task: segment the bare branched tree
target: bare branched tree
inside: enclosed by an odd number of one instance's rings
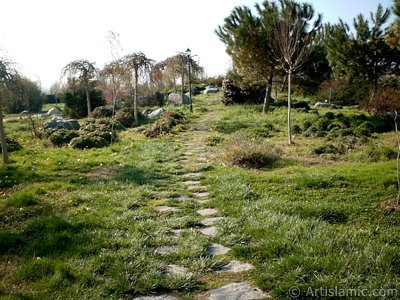
[[[150,73],[153,64],[153,60],[148,58],[141,52],[135,52],[127,55],[122,58],[122,64],[126,70],[127,70],[131,73],[131,77],[133,80],[134,102],[133,100],[134,118],[136,126],[139,122],[138,115],[138,88],[139,76],[144,75]]]
[[[77,76],[79,79],[81,84],[85,90],[86,96],[88,115],[92,114],[91,113],[90,90],[90,82],[97,76],[98,72],[97,68],[95,67],[95,63],[92,63],[87,60],[82,59],[76,60],[71,62],[64,67],[62,71],[63,76],[67,75],[71,77]]]
[[[272,48],[272,52],[275,59],[280,65],[283,70],[287,73],[288,87],[288,143],[292,145],[291,124],[291,78],[294,72],[298,71],[307,61],[313,49],[312,44],[315,36],[321,25],[321,15],[318,16],[312,25],[312,27],[309,31],[309,23],[314,17],[314,10],[310,4],[299,4],[290,0],[280,0],[280,4],[281,8],[280,15],[276,20],[275,28],[276,32],[276,37],[275,42]]]

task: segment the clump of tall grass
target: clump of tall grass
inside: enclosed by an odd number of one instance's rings
[[[227,144],[227,147],[224,152],[224,159],[227,164],[241,167],[258,169],[271,167],[281,156],[281,150],[279,149],[271,143],[264,139],[251,138],[244,134],[238,134],[233,136]]]

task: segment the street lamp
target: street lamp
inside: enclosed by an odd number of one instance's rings
[[[187,56],[188,66],[188,73],[189,91],[189,112],[191,113],[193,112],[192,101],[192,96],[191,79],[191,51],[188,47],[187,50],[185,52]]]

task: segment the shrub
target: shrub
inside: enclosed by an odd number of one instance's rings
[[[311,151],[315,154],[319,155],[324,154],[339,154],[342,152],[337,147],[332,144],[325,144],[327,145],[323,145],[312,150],[314,151]]]
[[[303,131],[307,131],[312,125],[312,122],[310,120],[306,120],[306,122],[305,120],[302,126],[303,130]]]
[[[335,116],[333,112],[328,112],[325,114],[325,118],[329,120],[331,120],[335,119]]]
[[[108,145],[108,142],[103,138],[99,136],[89,134],[87,135],[83,135],[75,138],[71,140],[70,145],[72,148],[83,149],[96,148],[100,148],[104,147]]]
[[[173,112],[164,112],[159,119],[152,124],[144,132],[145,136],[153,138],[165,134],[170,133],[173,128],[178,125],[183,123],[184,121],[184,117],[181,113]]]
[[[244,129],[244,131],[249,137],[254,138],[266,138],[270,136],[270,132],[267,128],[259,127],[252,127],[254,128],[250,128]]]
[[[247,168],[254,168],[258,169],[262,168],[269,167],[280,157],[280,151],[275,147],[271,144],[261,140],[257,139],[251,139],[244,135],[237,135],[229,144],[224,154],[225,158],[229,164]]]
[[[125,108],[123,109],[117,110],[114,116],[114,120],[118,122],[124,126],[130,128],[128,127],[132,127],[134,124],[134,117],[133,112]]]
[[[297,124],[295,124],[292,129],[292,132],[295,134],[301,134],[302,132],[302,131],[301,127]]]
[[[211,135],[213,136],[208,136],[206,139],[205,144],[209,146],[216,146],[222,142],[223,141],[223,137],[222,137],[218,135]]]
[[[54,146],[60,147],[64,145],[69,144],[72,139],[78,137],[79,135],[80,134],[76,131],[63,129],[59,129],[55,131],[50,135],[49,139],[53,145]]]
[[[364,122],[359,125],[359,126],[354,129],[354,134],[358,137],[370,137],[373,130],[373,126],[368,122]]]
[[[8,152],[12,152],[17,151],[22,149],[22,147],[20,143],[16,140],[12,138],[7,136],[6,139],[7,146],[7,150]],[[0,153],[2,153],[2,149],[1,144],[0,142]]]
[[[259,104],[263,103],[265,95],[265,87],[255,85],[248,87],[240,87],[236,85],[233,81],[229,79],[225,79],[222,84],[222,88],[224,93],[224,98],[222,101],[225,105],[240,104],[251,104],[249,103]]]
[[[97,107],[93,110],[92,115],[93,118],[103,118],[112,117],[113,113],[113,108],[110,106],[101,106]]]

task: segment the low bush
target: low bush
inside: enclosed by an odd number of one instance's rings
[[[173,129],[176,126],[180,124],[184,123],[184,118],[183,114],[176,112],[164,112],[159,119],[152,124],[144,131],[144,135],[152,138],[157,137],[161,135],[170,133]]]
[[[12,152],[17,151],[22,149],[22,147],[20,143],[17,140],[10,137],[6,137],[7,149],[8,152]],[[2,147],[0,142],[0,153],[2,153]]]
[[[112,117],[113,113],[113,109],[112,106],[98,106],[100,107],[96,107],[92,112],[92,115],[90,115],[94,118],[103,118]]]
[[[108,145],[108,142],[103,138],[99,136],[89,134],[87,135],[83,135],[75,138],[71,140],[70,145],[73,148],[81,149],[100,148],[104,147]]]
[[[258,169],[270,167],[280,158],[281,151],[277,149],[274,145],[260,139],[252,139],[247,136],[243,134],[237,135],[229,142],[224,154],[224,157],[228,164],[248,168],[253,168]]]
[[[58,129],[58,130],[52,132],[49,138],[49,139],[53,145],[53,146],[60,147],[69,144],[72,139],[78,137],[79,135],[78,131],[62,129]]]
[[[213,136],[208,136],[205,141],[205,144],[209,146],[216,146],[218,145],[224,140],[223,137],[222,137],[218,135],[211,135]]]
[[[134,117],[133,112],[132,112],[128,109],[124,108],[124,109],[117,110],[114,116],[114,120],[118,122],[124,126],[128,128],[133,126],[134,124]]]

